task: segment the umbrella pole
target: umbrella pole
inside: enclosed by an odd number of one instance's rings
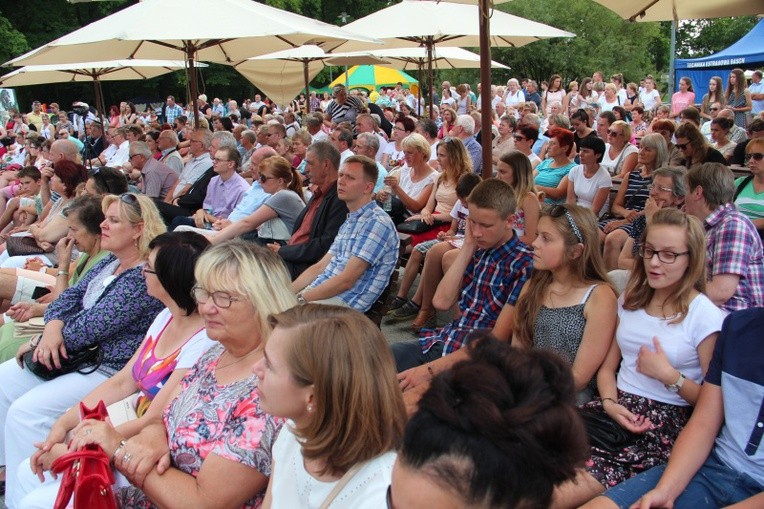
[[[434,96],[433,75],[432,60],[433,44],[432,37],[428,37],[427,49],[428,67],[428,79],[427,81],[429,90],[428,94],[430,107],[430,119],[435,120],[434,107]],[[421,83],[420,86],[421,89]]]
[[[311,112],[310,98],[309,87],[309,64],[307,59],[303,61],[303,67],[305,86],[306,105],[306,109],[307,113]]]
[[[482,157],[483,161],[482,170],[482,178],[488,178],[492,177],[492,169],[491,116],[490,112],[492,100],[490,95],[491,85],[491,59],[489,13],[489,7],[488,0],[479,0],[480,20],[479,30],[480,48],[480,60],[481,68],[480,73],[482,94],[481,111],[481,123]]]
[[[186,46],[186,52],[189,69],[191,102],[192,100],[194,117],[194,127],[195,129],[199,128],[199,107],[196,99],[198,96],[198,87],[194,52],[194,48],[187,41]]]
[[[97,75],[93,75],[94,96],[95,102],[95,106],[97,111],[97,115],[100,123],[102,120],[102,101],[100,87],[100,83]]]
[[[418,67],[418,75],[419,85],[417,88],[417,109],[416,113],[417,117],[420,115],[420,111],[422,98],[422,89],[421,91],[423,81],[422,76],[422,68],[421,63]]]

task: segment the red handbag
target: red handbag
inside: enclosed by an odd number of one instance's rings
[[[116,509],[116,502],[112,488],[114,477],[110,464],[110,459],[100,446],[93,444],[88,444],[81,450],[69,452],[56,459],[51,466],[51,471],[57,474],[62,474],[61,483],[55,503],[54,509],[66,509],[73,495],[73,509]],[[83,420],[88,419],[104,420],[108,415],[105,404],[101,400],[95,409],[89,409],[80,402],[80,411]]]

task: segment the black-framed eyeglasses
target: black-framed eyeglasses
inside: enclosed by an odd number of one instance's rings
[[[514,135],[513,137],[515,141],[523,141],[529,139],[525,137],[520,135]]]
[[[142,154],[130,154],[129,156],[129,160],[131,160],[135,157],[140,155]]]
[[[140,215],[142,215],[142,210],[137,196],[133,193],[124,193],[119,196],[121,201],[132,206],[136,208]]]
[[[241,298],[233,296],[226,292],[220,291],[214,292],[210,292],[201,287],[196,286],[192,288],[191,295],[198,305],[199,304],[205,304],[212,298],[214,305],[222,309],[230,308],[233,302],[237,302],[242,300]]]
[[[720,108],[710,107],[712,108],[709,108],[710,111],[719,111]]]
[[[684,143],[682,144],[678,143],[674,145],[680,150],[685,150],[689,145],[689,143]]]
[[[387,509],[391,509],[393,508],[392,501],[392,488],[391,484],[389,484],[386,493],[386,505]]]
[[[566,206],[562,205],[556,205],[549,212],[551,216],[556,218],[564,215],[570,225],[574,235],[580,243],[584,243],[583,235],[582,234],[572,215]]]
[[[655,190],[655,191],[659,191],[668,192],[673,194],[674,190],[673,189],[662,186],[655,184],[649,184],[647,187],[648,192]]]
[[[764,153],[750,153],[745,155],[745,162],[747,163],[752,159],[755,161],[761,161],[764,157]]]
[[[676,252],[665,250],[657,250],[644,246],[640,246],[638,252],[639,256],[650,261],[656,254],[660,262],[668,264],[673,264],[679,256],[688,255],[690,251],[680,252]]]
[[[259,179],[261,183],[265,183],[267,180],[276,179],[279,177],[270,176],[266,176],[262,174],[260,174]]]

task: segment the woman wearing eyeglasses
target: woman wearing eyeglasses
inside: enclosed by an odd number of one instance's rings
[[[295,220],[305,206],[299,174],[284,157],[274,156],[263,160],[258,167],[259,179],[263,190],[271,196],[251,214],[232,223],[228,221],[213,223],[211,230],[207,230],[184,226],[175,230],[190,230],[207,236],[214,245],[245,235],[249,235],[262,245],[269,243],[285,244],[290,237]]]
[[[672,207],[657,211],[647,226],[639,247],[640,259],[635,264],[626,288],[618,303],[618,324],[613,343],[596,377],[600,397],[584,406],[584,412],[605,414],[620,427],[632,434],[611,450],[603,449],[604,445],[593,445],[591,457],[576,484],[570,483],[559,489],[559,499],[577,505],[591,499],[607,487],[613,486],[643,471],[666,462],[679,432],[687,421],[691,408],[697,401],[701,383],[711,360],[715,343],[724,315],[703,293],[706,282],[705,267],[706,245],[703,227],[699,220]]]
[[[120,196],[105,196],[102,203],[105,219],[101,224],[101,248],[112,253],[96,265],[75,285],[62,292],[49,306],[45,313],[46,326],[40,338],[20,347],[15,360],[10,360],[0,365],[0,427],[5,433],[0,443],[0,462],[6,465],[9,480],[8,493],[12,497],[17,465],[34,452],[33,444],[44,439],[53,420],[79,401],[94,388],[124,367],[136,351],[150,325],[163,306],[161,302],[148,294],[141,268],[146,261],[151,240],[166,230],[152,199],[144,196],[128,193]],[[32,350],[30,362],[42,370],[60,367],[63,359],[71,353],[98,346],[102,359],[81,367],[87,374],[76,371],[46,381],[31,372],[22,356]],[[60,269],[57,277],[68,278],[68,270]]]
[[[266,338],[270,337],[273,326],[267,317],[283,312],[296,304],[288,273],[278,255],[251,243],[232,241],[210,248],[202,254],[195,268],[196,283],[193,294],[209,338],[219,343],[208,350],[170,395],[161,420],[156,420],[112,451],[114,466],[131,481],[132,485],[117,491],[118,505],[123,508],[168,507],[227,507],[254,508],[260,507],[271,470],[271,451],[283,421],[264,412],[257,390],[260,380],[252,373],[252,365],[263,357]]]
[[[747,166],[752,176],[738,178],[735,182],[736,189],[734,202],[738,209],[750,219],[761,235],[764,230],[764,138],[753,138],[746,146],[746,156]]]
[[[160,418],[171,394],[188,371],[213,344],[206,334],[203,320],[197,311],[196,304],[191,295],[194,279],[193,272],[196,261],[209,244],[207,240],[197,234],[172,232],[159,235],[148,245],[151,250],[143,270],[148,294],[160,300],[165,306],[148,329],[144,341],[126,365],[81,400],[89,408],[94,408],[102,400],[107,406],[122,401],[136,414],[131,421],[119,422],[87,421],[80,423],[79,408],[76,404],[56,420],[45,440],[35,446],[38,450],[20,470],[20,484],[10,505],[24,507],[52,506],[59,484],[43,473],[50,468],[51,462],[67,451],[67,436],[73,440],[68,450],[76,450],[86,443],[98,443],[108,454],[117,449],[121,441],[135,435],[151,420]],[[42,487],[36,476],[46,479]]]

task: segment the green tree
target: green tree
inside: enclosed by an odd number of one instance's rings
[[[677,31],[677,58],[695,58],[713,54],[731,45],[753,29],[759,19],[754,16],[696,20],[682,21]]]
[[[13,23],[9,20],[0,11],[0,39],[3,43],[0,47],[0,63],[4,62],[20,54],[22,54],[30,49],[24,34],[15,29]]]

